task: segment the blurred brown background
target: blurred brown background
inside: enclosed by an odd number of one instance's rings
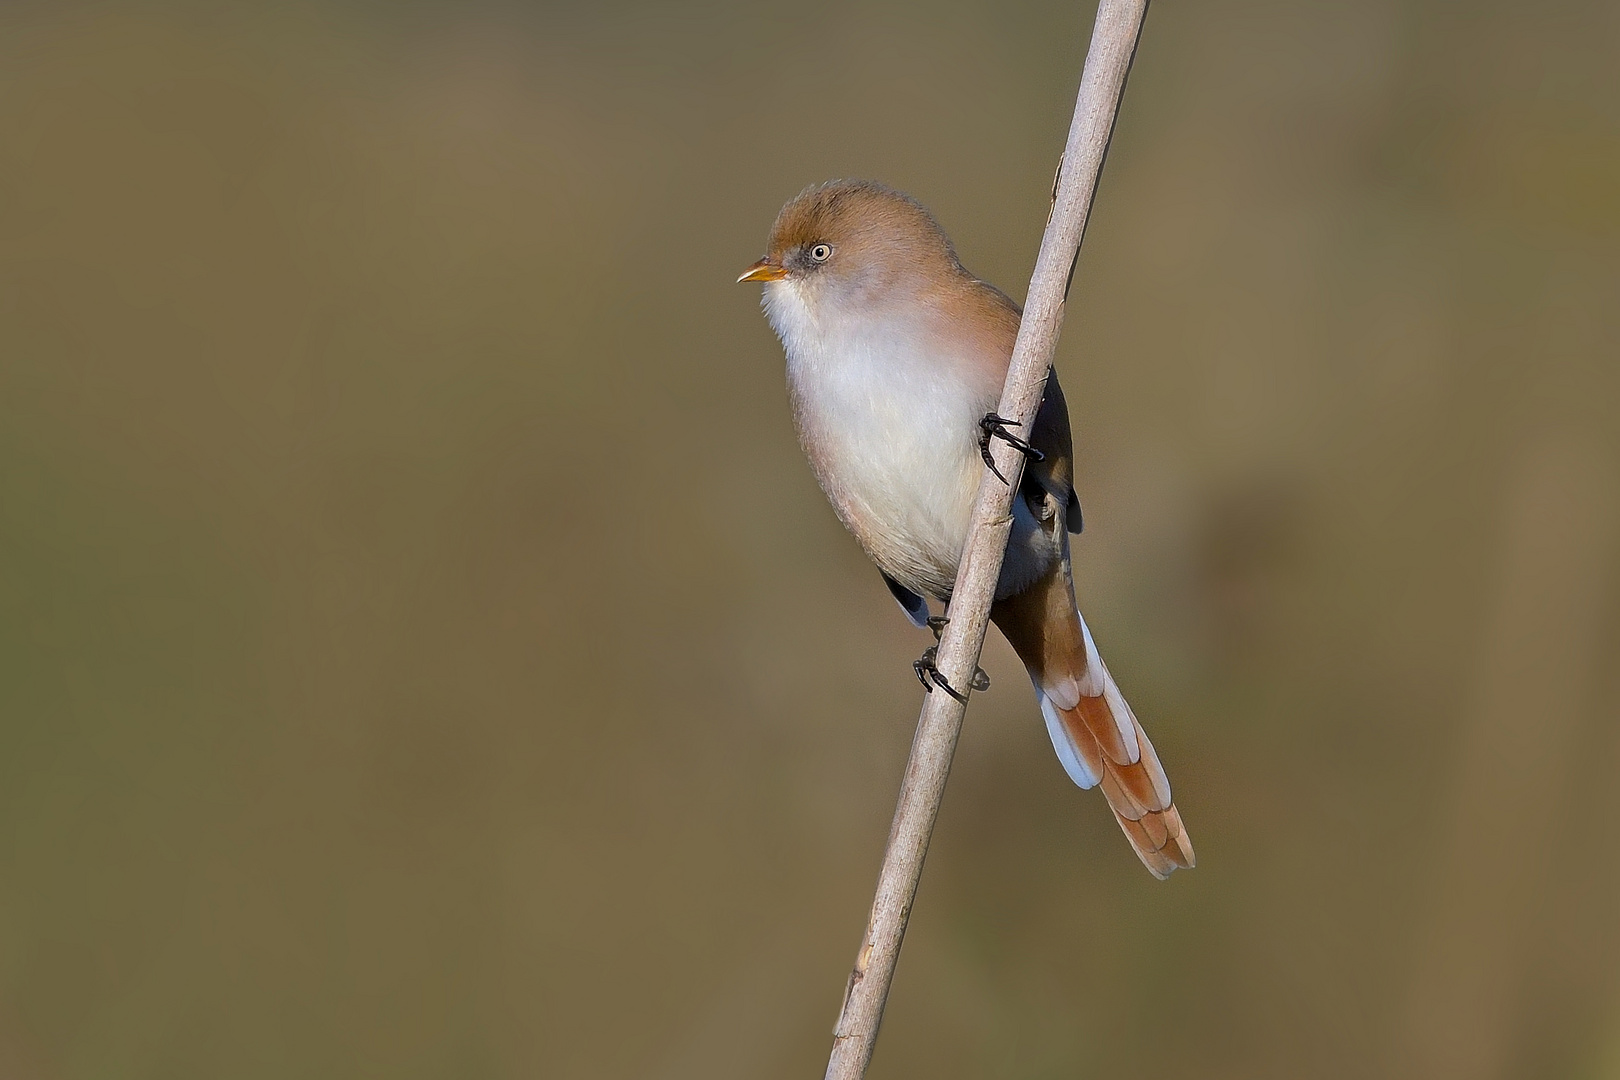
[[[778,347],[737,272],[760,254],[774,210],[809,181],[867,175],[909,190],[935,209],[975,272],[1023,294],[1091,23],[1086,4],[603,3],[565,8],[420,2],[270,5],[9,3],[0,9],[0,1077],[817,1077],[864,918],[920,693],[907,665],[923,647],[825,505],[793,440]],[[1150,16],[1080,269],[1059,363],[1075,417],[1088,529],[1078,549],[1083,606],[1169,767],[1202,864],[1162,885],[1142,871],[1097,797],[1068,785],[1008,649],[988,646],[994,691],[975,699],[892,999],[873,1077],[1620,1077],[1620,431],[1620,10],[1610,3],[1159,2]]]

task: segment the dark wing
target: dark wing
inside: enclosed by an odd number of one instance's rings
[[[930,613],[926,600],[884,573],[882,577],[891,594],[898,603],[912,624],[921,629],[927,629]]]
[[[1050,498],[1053,511],[1064,510],[1068,532],[1081,532],[1080,504],[1073,488],[1072,440],[1068,410],[1055,370],[1049,370],[1042,403],[1027,441],[1044,455],[1044,461],[1026,461],[1021,493],[1041,518],[1040,503]],[[1002,354],[1010,358],[1022,313],[1020,307],[1004,293],[989,283],[969,278],[973,287],[969,295],[989,324],[993,324]]]
[[[1065,507],[1068,532],[1079,533],[1082,528],[1080,504],[1073,487],[1073,456],[1071,431],[1067,405],[1056,373],[1053,369],[1048,376],[1042,403],[1032,426],[1029,442],[1045,456],[1043,461],[1027,461],[1025,471],[1026,483],[1033,482],[1061,507]]]

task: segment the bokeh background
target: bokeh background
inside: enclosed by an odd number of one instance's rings
[[[779,348],[737,272],[760,254],[775,209],[805,184],[840,175],[881,178],[931,205],[976,273],[1023,294],[1093,14],[1087,4],[853,2],[96,4],[13,0],[0,9],[0,1076],[30,1080],[114,1077],[589,1077],[649,1079],[818,1076],[864,918],[921,692],[907,666],[923,647],[819,495],[790,431]],[[1067,784],[1008,648],[987,646],[994,690],[974,700],[873,1068],[873,1077],[1620,1078],[1620,362],[1620,9],[1611,3],[1162,1],[1151,12],[1077,278],[1059,363],[1074,415],[1088,530],[1077,548],[1083,607],[1168,765],[1202,865],[1161,885],[1142,871],[1097,797]]]

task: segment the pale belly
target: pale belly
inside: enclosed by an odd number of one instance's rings
[[[959,344],[947,334],[913,321],[867,322],[856,328],[815,321],[791,291],[774,284],[767,289],[767,309],[786,349],[788,382],[798,434],[814,472],[838,516],[884,573],[916,593],[944,600],[953,588],[983,467],[978,444],[980,420],[997,405],[1002,373],[958,350]],[[1019,590],[1049,565],[1058,547],[1038,542],[1041,534],[1023,499],[1014,500],[1014,528],[997,596]]]
[[[948,594],[956,575],[982,467],[977,444],[977,420],[994,405],[947,374],[918,364],[888,364],[879,366],[819,365],[813,377],[790,366],[790,388],[800,437],[815,473],[838,516],[884,573],[917,592],[939,598]]]

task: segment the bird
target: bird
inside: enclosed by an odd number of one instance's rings
[[[948,604],[964,548],[983,462],[994,468],[987,441],[1004,437],[1028,459],[1013,504],[1013,524],[990,616],[1027,668],[1054,751],[1067,774],[1081,789],[1099,788],[1142,864],[1158,879],[1195,864],[1194,852],[1159,757],[1102,659],[1075,599],[1069,539],[1082,528],[1067,406],[1055,370],[1049,373],[1042,402],[1025,440],[996,412],[1022,312],[1006,294],[965,270],[946,232],[921,202],[872,180],[837,180],[810,186],[785,204],[771,227],[766,255],[742,271],[738,282],[763,282],[762,308],[784,349],[792,418],[812,471],[838,517],[876,565],[889,590],[913,625],[939,630],[944,618],[930,614],[928,598]],[[931,668],[932,649],[918,663],[918,676],[962,697]]]

